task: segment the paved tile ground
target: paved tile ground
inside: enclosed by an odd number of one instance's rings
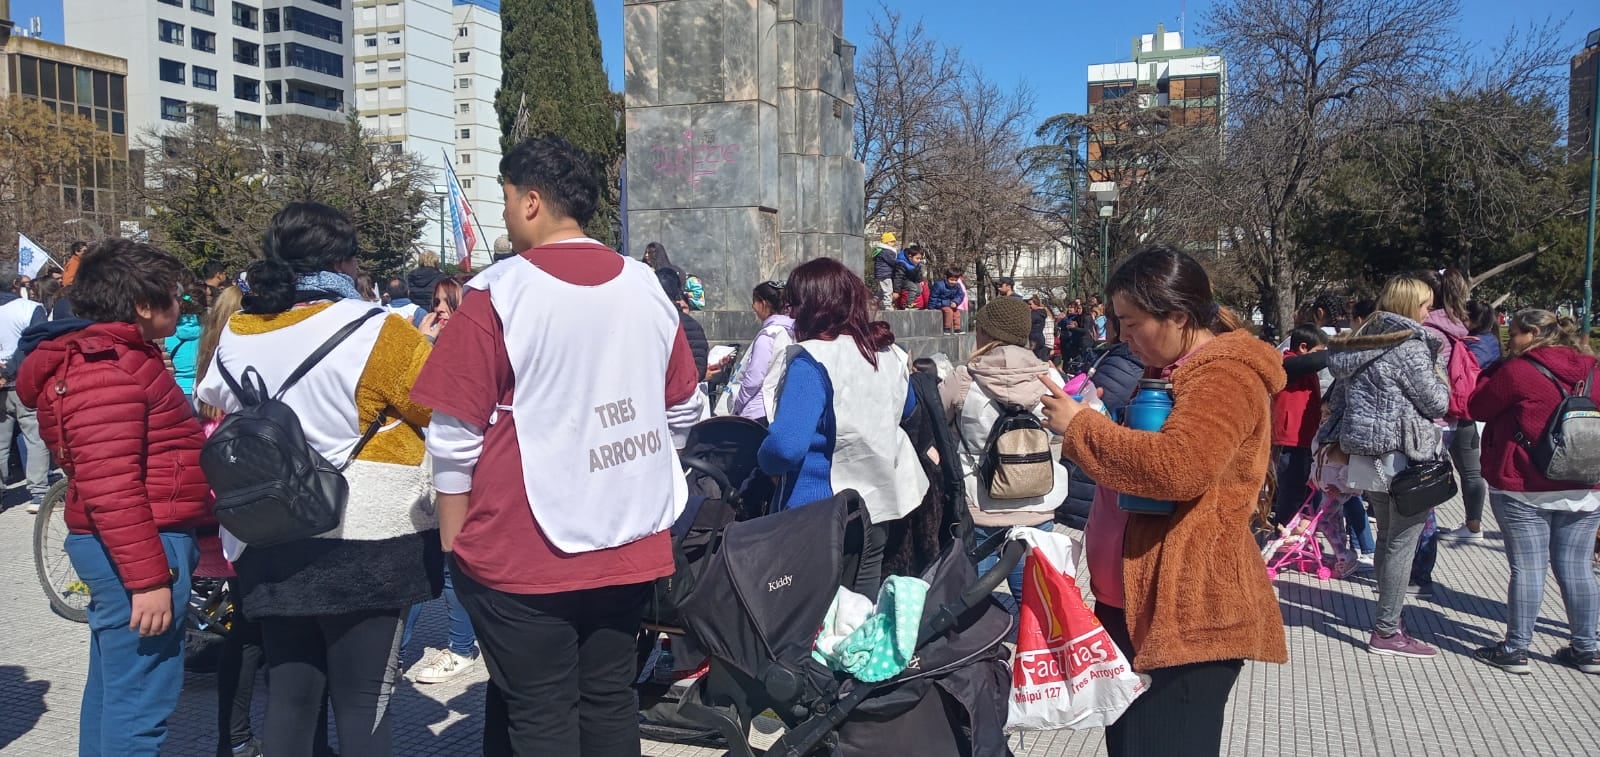
[[[1436,661],[1415,661],[1369,655],[1363,647],[1376,605],[1370,581],[1323,581],[1296,575],[1278,582],[1293,661],[1286,666],[1248,664],[1230,703],[1224,750],[1229,755],[1295,755],[1600,754],[1600,679],[1556,665],[1550,656],[1565,640],[1564,614],[1551,579],[1534,647],[1534,675],[1516,678],[1472,661],[1467,654],[1503,634],[1507,569],[1498,535],[1491,521],[1488,540],[1473,545],[1443,544],[1436,575],[1442,589],[1433,601],[1412,602],[1405,615],[1410,630],[1444,650]],[[86,659],[87,629],[51,615],[36,582],[31,557],[31,519],[19,507],[0,513],[0,751],[0,756],[66,757],[75,753],[77,711]],[[396,697],[394,720],[401,755],[476,755],[484,676],[481,670],[466,680],[433,686],[402,685]],[[191,674],[164,754],[186,757],[208,757],[214,748],[214,677]],[[1103,755],[1101,733],[1090,731],[1037,734],[1011,740],[1020,755]],[[414,646],[444,643],[443,608],[436,602],[427,608]],[[716,750],[646,742],[643,753],[657,757],[694,757],[717,754]],[[1442,513],[1441,522],[1459,522],[1459,511]],[[413,648],[405,655],[408,667],[420,654]]]

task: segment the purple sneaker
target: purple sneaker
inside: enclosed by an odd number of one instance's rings
[[[1414,658],[1434,658],[1437,654],[1437,649],[1423,642],[1411,637],[1402,630],[1392,635],[1386,637],[1374,631],[1369,640],[1369,651],[1374,654],[1378,654]]]

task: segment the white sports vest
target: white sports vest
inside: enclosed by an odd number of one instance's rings
[[[905,353],[898,349],[880,351],[876,369],[863,358],[854,340],[845,336],[831,341],[809,340],[797,345],[825,368],[832,388],[835,438],[830,474],[833,492],[854,489],[862,496],[874,524],[902,518],[921,505],[929,484],[909,437],[900,426],[909,388],[909,373]]]
[[[687,489],[668,427],[665,400],[665,376],[679,324],[677,308],[667,300],[651,268],[626,257],[620,275],[598,286],[580,286],[557,279],[520,256],[490,267],[466,286],[488,292],[501,324],[516,385],[511,404],[521,454],[523,478],[534,518],[554,546],[571,555],[625,545],[669,528],[687,501]]]

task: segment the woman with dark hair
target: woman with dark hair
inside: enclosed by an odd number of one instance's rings
[[[292,757],[312,754],[315,723],[325,691],[331,698],[343,753],[382,756],[394,753],[388,704],[393,691],[404,608],[439,595],[442,581],[440,548],[421,431],[430,421],[430,410],[410,400],[410,391],[431,349],[421,334],[406,321],[364,301],[355,286],[357,235],[347,215],[317,203],[292,203],[273,218],[263,244],[265,258],[251,266],[242,311],[229,320],[195,396],[228,415],[244,408],[232,385],[249,370],[298,414],[308,445],[334,465],[344,465],[350,493],[339,527],[314,537],[266,546],[223,541],[237,573],[236,587],[249,617],[260,622],[270,682],[264,753]],[[325,343],[333,347],[299,382],[283,387],[291,373]],[[332,338],[352,325],[355,329],[339,342]]]
[[[703,310],[705,306],[704,299],[704,287],[699,277],[690,274],[672,263],[664,246],[658,242],[649,242],[646,247],[641,260],[658,272],[665,270],[676,274],[680,283],[680,295],[671,299],[675,301],[682,300],[687,310]]]
[[[780,500],[787,509],[826,499],[847,488],[860,492],[875,525],[900,518],[920,505],[929,484],[910,440],[899,424],[915,406],[909,383],[909,361],[904,352],[894,347],[894,336],[886,322],[868,322],[867,307],[870,294],[861,278],[834,259],[822,258],[798,266],[788,279],[787,296],[799,349],[786,366],[769,435],[757,453],[762,471],[784,477]]]
[[[430,342],[435,341],[439,333],[459,307],[463,292],[462,284],[455,279],[446,277],[439,280],[433,290],[433,309],[423,317],[417,327]]]
[[[1468,319],[1467,326],[1472,338],[1467,344],[1482,369],[1486,370],[1500,361],[1503,352],[1499,334],[1499,324],[1493,306],[1478,300],[1473,300],[1468,303]]]
[[[736,366],[719,403],[719,411],[763,422],[770,420],[768,414],[774,405],[768,392],[762,390],[774,362],[782,358],[788,346],[794,343],[794,320],[784,312],[785,282],[768,281],[757,285],[752,292],[752,309],[762,321],[761,329]]]
[[[1459,476],[1461,493],[1466,513],[1465,522],[1455,529],[1440,532],[1433,529],[1426,530],[1420,547],[1419,568],[1412,581],[1426,593],[1431,592],[1433,564],[1437,557],[1437,537],[1474,541],[1483,539],[1481,520],[1488,494],[1481,472],[1481,440],[1477,425],[1472,419],[1447,416],[1442,421],[1450,457]],[[1467,327],[1470,289],[1467,279],[1460,271],[1451,268],[1437,271],[1427,270],[1417,276],[1432,289],[1433,307],[1423,322],[1424,327],[1439,337],[1442,343],[1437,359],[1440,371],[1452,384],[1450,388],[1453,397],[1469,396],[1475,387],[1452,380],[1450,367],[1456,348],[1471,349],[1471,336]]]
[[[1062,454],[1100,484],[1085,534],[1097,616],[1137,670],[1151,675],[1151,687],[1106,731],[1109,755],[1219,754],[1227,701],[1246,659],[1280,663],[1288,661],[1281,614],[1250,526],[1271,501],[1261,495],[1271,461],[1271,396],[1286,385],[1281,356],[1243,328],[1239,318],[1214,301],[1208,273],[1194,258],[1168,246],[1141,249],[1123,262],[1107,284],[1122,340],[1145,365],[1149,378],[1168,378],[1174,403],[1161,431],[1147,432],[1124,427],[1053,386],[1045,399],[1047,427],[1063,435]],[[1173,514],[1132,516],[1118,507],[1119,493],[1175,503]]]
[[[1528,652],[1540,612],[1547,568],[1553,568],[1568,617],[1571,643],[1555,652],[1556,661],[1589,674],[1600,674],[1600,646],[1597,642],[1597,628],[1600,624],[1600,587],[1589,564],[1600,520],[1600,486],[1550,479],[1533,459],[1523,439],[1539,439],[1568,395],[1599,398],[1597,360],[1580,340],[1577,321],[1542,310],[1527,310],[1517,313],[1510,325],[1510,357],[1484,374],[1469,402],[1472,415],[1485,421],[1484,456],[1489,463],[1485,473],[1492,488],[1491,506],[1504,535],[1510,570],[1507,631],[1504,642],[1475,651],[1474,658],[1512,673],[1530,673]]]

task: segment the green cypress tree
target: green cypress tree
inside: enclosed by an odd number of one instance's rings
[[[602,177],[601,207],[587,230],[595,239],[615,245],[618,235],[619,162],[623,153],[623,135],[620,127],[621,97],[610,90],[602,59],[594,0],[504,0],[501,5],[503,78],[495,102],[502,130],[502,148],[509,151],[521,136],[535,137],[553,134],[561,136],[591,154]],[[525,134],[517,134],[518,113],[525,107]]]

